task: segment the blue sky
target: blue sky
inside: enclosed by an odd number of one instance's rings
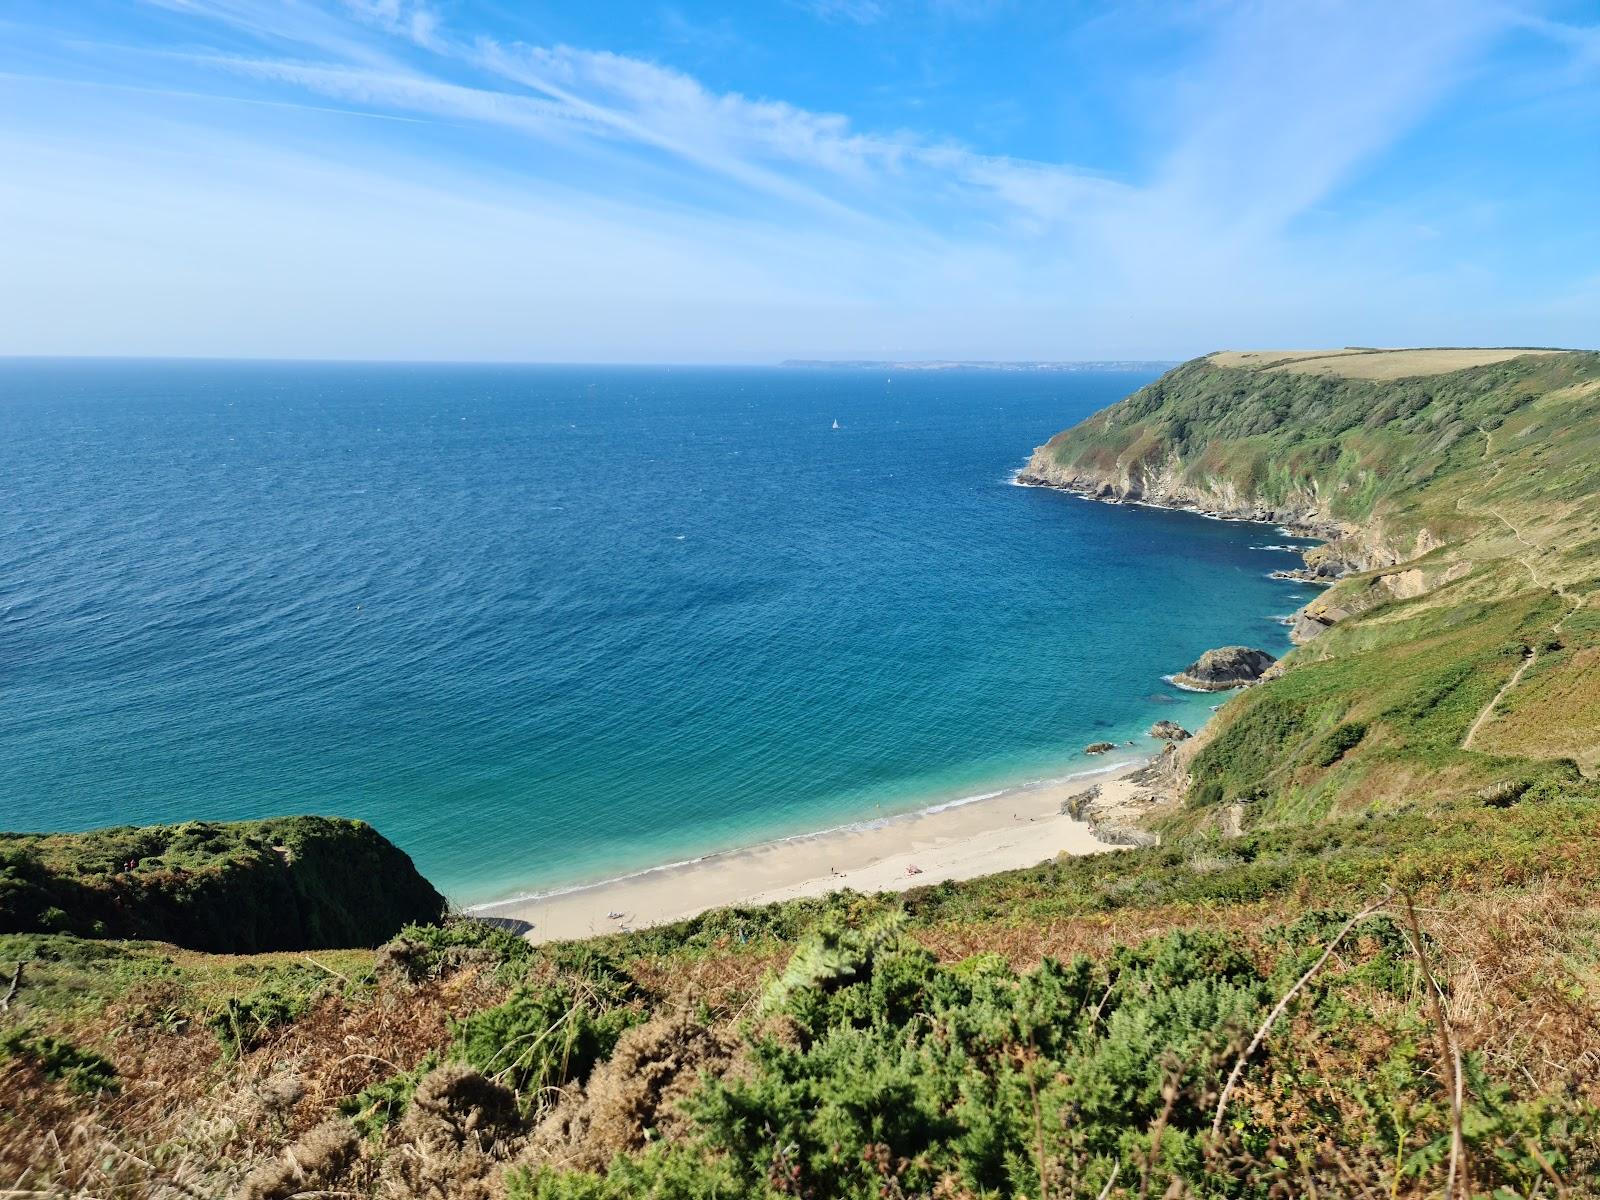
[[[1008,0],[746,0],[742,3],[500,0],[7,0],[0,24],[0,353],[626,361],[770,361],[785,357],[1180,358],[1224,346],[1511,344],[1596,345],[1600,316],[1600,4],[1499,0],[1094,4]]]

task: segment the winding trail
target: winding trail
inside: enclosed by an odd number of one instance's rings
[[[1565,621],[1584,605],[1585,597],[1571,595],[1560,581],[1545,581],[1531,557],[1543,554],[1546,548],[1531,541],[1497,508],[1486,504],[1481,511],[1494,517],[1509,530],[1515,540],[1530,552],[1530,556],[1516,556],[1517,560],[1528,572],[1535,587],[1552,589],[1567,606],[1561,617],[1550,626],[1551,632],[1559,637]],[[1479,713],[1466,733],[1460,748],[1468,751],[1479,731],[1491,718],[1504,697],[1519,683],[1525,674],[1539,660],[1537,647],[1525,647],[1522,663]],[[1485,436],[1484,459],[1488,459],[1492,449],[1492,433],[1479,425],[1479,431]],[[1506,468],[1502,462],[1480,490],[1488,491]],[[1458,498],[1456,505],[1458,512],[1467,513],[1464,496]]]
[[[1472,741],[1481,728],[1493,715],[1494,711],[1504,696],[1515,687],[1529,668],[1537,659],[1537,651],[1529,647],[1525,652],[1521,663],[1510,678],[1480,712],[1469,729],[1461,745],[1461,749],[1466,750],[1471,748]]]

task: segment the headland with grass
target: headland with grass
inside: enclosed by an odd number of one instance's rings
[[[1157,843],[895,892],[851,890],[710,912],[651,929],[537,946],[478,920],[408,923],[378,947],[219,955],[178,944],[38,931],[0,936],[0,961],[16,966],[0,1032],[0,1183],[26,1194],[483,1196],[554,1200],[647,1196],[975,1197],[1592,1196],[1600,1193],[1600,780],[1600,354],[1476,352],[1464,359],[1357,352],[1211,356],[1185,365],[1039,449],[1027,475],[1092,497],[1286,522],[1324,537],[1303,570],[1328,587],[1297,616],[1297,648],[1139,778],[1138,795],[1111,814],[1091,787],[1068,799],[1073,816],[1135,825]]]

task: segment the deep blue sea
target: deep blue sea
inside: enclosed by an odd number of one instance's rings
[[[1288,563],[1273,529],[1082,500],[1009,482],[1034,445],[1148,380],[1139,374],[756,369],[0,361],[0,828],[34,830],[312,812],[364,817],[404,847],[428,876],[462,903],[541,890],[1086,769],[1085,743],[1136,741],[1156,717],[1202,723],[1214,698],[1180,692],[1161,680],[1209,647],[1239,641],[1282,652],[1286,631],[1272,620],[1305,598],[1267,572]]]

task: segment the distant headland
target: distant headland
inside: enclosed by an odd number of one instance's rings
[[[948,360],[872,360],[786,359],[779,363],[780,368],[834,368],[887,369],[906,371],[990,370],[1024,372],[1126,371],[1148,371],[1163,372],[1179,365],[1176,361],[1146,360],[1034,361]]]

